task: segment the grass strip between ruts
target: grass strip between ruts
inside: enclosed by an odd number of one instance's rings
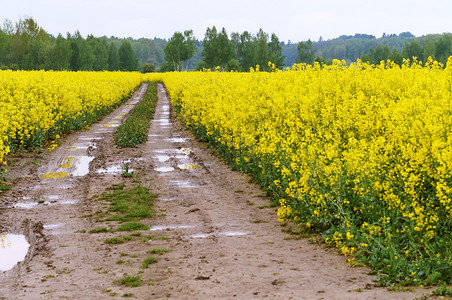
[[[150,121],[153,117],[156,103],[158,99],[157,94],[157,82],[148,82],[148,87],[143,98],[123,124],[120,125],[116,131],[114,136],[116,145],[119,147],[137,147],[138,144],[146,142],[147,138],[148,129],[150,125]]]

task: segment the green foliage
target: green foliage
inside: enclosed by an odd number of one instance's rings
[[[149,226],[145,224],[137,222],[129,222],[131,223],[126,223],[119,226],[116,230],[117,231],[127,231],[144,230],[148,230],[149,228]]]
[[[423,51],[421,46],[419,40],[416,39],[409,43],[406,40],[402,51],[402,53],[403,57],[411,60],[414,57],[416,57],[418,61],[423,61]]]
[[[119,56],[117,48],[114,43],[111,43],[109,47],[108,54],[108,70],[111,71],[115,71],[119,70],[120,66],[119,65]]]
[[[94,63],[96,58],[94,54],[94,52],[91,46],[88,42],[87,40],[81,40],[81,42],[79,45],[79,56],[78,60],[79,70],[85,71],[89,71],[93,70]]]
[[[452,296],[452,287],[449,287],[445,285],[439,287],[434,291],[432,293],[433,295],[440,296]]]
[[[155,105],[157,101],[157,82],[150,82],[143,98],[125,122],[117,128],[114,138],[117,146],[122,147],[137,147],[138,144],[146,142],[148,129],[155,110]]]
[[[255,39],[253,35],[247,31],[245,31],[240,35],[237,47],[237,55],[238,59],[241,64],[244,71],[249,71],[251,67],[256,67],[255,55],[256,47],[255,43]]]
[[[268,60],[272,62],[275,66],[276,68],[281,69],[284,67],[284,56],[282,56],[282,47],[279,40],[275,33],[271,34],[271,39],[268,45],[268,52],[269,50]]]
[[[113,238],[109,238],[104,240],[104,243],[107,244],[120,244],[124,242],[122,239],[115,237]]]
[[[203,46],[202,55],[206,64],[212,69],[218,66],[222,67],[223,70],[229,61],[233,58],[234,54],[232,44],[229,39],[224,27],[221,32],[217,32],[216,26],[211,27],[213,29],[207,28],[203,42]]]
[[[160,254],[160,255],[165,253],[169,251],[168,249],[161,249],[155,248],[148,251],[149,254]]]
[[[231,59],[227,64],[225,70],[226,71],[241,71],[242,69],[241,65],[239,61],[235,59]]]
[[[87,39],[87,41],[91,48],[94,54],[94,59],[93,63],[92,70],[97,71],[107,70],[109,67],[108,61],[109,55],[109,49],[106,38],[95,38],[94,36],[90,35],[89,35]]]
[[[129,172],[129,165],[128,163],[124,163],[121,167],[123,172],[121,174],[122,177],[132,177],[134,174],[134,172]]]
[[[174,65],[170,62],[166,62],[166,61],[162,63],[159,69],[159,72],[170,72],[175,71]]]
[[[54,70],[68,70],[70,67],[70,63],[69,63],[72,53],[71,45],[70,42],[63,38],[61,34],[57,36],[51,55],[52,60],[50,68]]]
[[[195,69],[199,70],[207,66],[200,62],[204,60],[211,69],[219,65],[225,70],[238,70],[235,60],[241,64],[240,71],[247,71],[258,64],[261,70],[269,70],[267,62],[271,61],[276,67],[291,66],[299,59],[298,43],[280,42],[275,34],[271,35],[270,41],[265,46],[263,41],[270,36],[261,30],[255,36],[247,31],[240,33],[232,33],[229,39],[224,28],[221,32],[208,28],[206,32],[209,36],[207,46],[195,39],[191,30],[176,34],[169,40],[156,38],[152,39],[141,38],[136,40],[111,37],[94,38],[91,34],[84,40],[78,31],[64,38],[61,34],[56,38],[48,34],[31,18],[21,19],[14,25],[10,20],[6,19],[0,31],[0,69],[9,69],[82,70],[140,70],[147,63],[152,64],[160,71],[164,72],[178,70]],[[429,35],[418,38],[408,32],[398,34],[385,34],[380,38],[365,34],[345,35],[326,41],[321,38],[316,42],[312,42],[315,52],[310,63],[314,60],[315,55],[324,58],[327,62],[333,59],[344,59],[350,63],[360,57],[374,63],[380,59],[377,48],[387,46],[390,51],[389,58],[386,48],[384,58],[393,60],[401,66],[403,58],[411,58],[415,56],[424,61],[430,56],[444,64],[452,53],[451,44],[452,34]],[[123,49],[121,61],[118,49],[126,43],[131,44]],[[215,32],[220,41],[209,45],[210,39],[215,39]],[[377,56],[370,55],[373,48]]]
[[[299,63],[313,64],[315,56],[316,51],[313,46],[313,43],[309,39],[306,43],[300,42],[297,47],[298,55],[296,62]]]
[[[118,188],[114,189],[109,193],[105,193],[100,197],[99,201],[107,201],[111,202],[110,212],[114,212],[119,214],[110,217],[106,220],[120,221],[123,222],[153,217],[153,203],[157,195],[152,193],[148,189],[141,186],[136,186],[136,187],[127,189],[125,188]]]
[[[144,73],[151,73],[155,72],[155,65],[150,63],[144,63],[141,68],[141,72]]]
[[[261,29],[259,29],[259,31],[256,36],[255,43],[255,59],[256,65],[260,65],[260,70],[267,70],[268,68],[269,55],[268,50],[268,34],[266,33]]]
[[[202,61],[199,61],[197,65],[195,70],[198,71],[205,69],[208,69],[209,68],[207,64],[204,60],[200,60]]]
[[[196,42],[192,30],[186,30],[183,34],[180,32],[175,32],[172,37],[165,46],[164,50],[165,56],[165,60],[173,65],[174,70],[179,71],[188,70],[188,61],[192,58],[196,51]]]
[[[445,65],[449,56],[452,55],[452,34],[445,34],[440,37],[437,41],[435,45],[435,51],[434,58],[439,61],[443,63]]]
[[[148,257],[148,259],[147,257],[141,266],[142,269],[147,268],[151,264],[159,262],[157,261],[159,260],[153,257]]]
[[[139,276],[133,276],[125,275],[120,279],[115,281],[116,284],[125,286],[130,287],[136,287],[141,285],[141,277]]]
[[[240,71],[249,71],[251,67],[255,68],[258,64],[261,71],[270,71],[273,69],[267,64],[270,60],[276,67],[280,69],[284,66],[284,58],[282,55],[282,47],[277,36],[273,33],[269,42],[269,35],[260,29],[255,36],[247,31],[243,32],[242,34],[235,32],[231,34],[231,39],[229,40],[225,29],[223,28],[221,32],[218,32],[214,25],[212,29],[207,28],[204,39],[202,52],[203,60],[198,63],[196,70],[201,70],[204,68],[214,69],[215,67],[220,66],[222,70],[231,71],[229,70]]]
[[[103,227],[99,228],[96,228],[88,231],[88,233],[104,233],[110,231],[107,228]]]
[[[383,46],[380,45],[375,48],[376,49],[372,48],[370,50],[370,56],[372,59],[371,63],[375,64],[379,64],[382,61],[386,61],[390,56],[391,55],[389,47],[385,45]]]
[[[8,191],[12,188],[10,186],[5,184],[2,182],[0,182],[0,191]]]
[[[118,51],[119,57],[119,64],[120,70],[125,71],[137,71],[138,67],[138,60],[136,57],[135,53],[132,49],[132,47],[129,41],[125,40],[126,41],[123,41]]]

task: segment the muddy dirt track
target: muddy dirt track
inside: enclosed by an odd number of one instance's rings
[[[429,292],[421,288],[413,293],[392,292],[374,286],[366,268],[348,268],[346,257],[336,255],[332,251],[282,232],[283,227],[277,222],[276,212],[259,187],[251,183],[246,175],[233,171],[219,159],[212,155],[210,150],[179,125],[164,88],[160,85],[156,112],[150,128],[148,142],[138,148],[122,149],[114,147],[113,132],[143,96],[146,86],[140,88],[129,101],[87,131],[77,132],[63,138],[55,150],[41,154],[36,152],[14,160],[10,177],[16,180],[10,191],[0,193],[0,232],[24,234],[31,245],[25,260],[12,269],[0,274],[0,299],[112,299],[127,296],[138,299],[368,299],[413,299]],[[114,222],[99,225],[92,216],[99,210],[105,209],[104,204],[91,199],[113,184],[132,186],[139,183],[159,195],[155,205],[155,218],[142,220],[151,228],[121,244],[115,245],[105,244],[104,239],[123,235],[110,232],[90,234],[89,230],[103,226],[117,226]],[[140,276],[141,286],[128,288],[114,282],[125,275]],[[145,268],[140,268],[150,249],[169,249],[167,253],[153,255],[159,260]],[[121,168],[126,162],[133,171],[135,176],[128,178],[121,177]]]

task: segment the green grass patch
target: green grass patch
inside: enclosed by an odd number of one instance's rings
[[[110,208],[106,211],[99,211],[94,214],[98,222],[109,221],[127,222],[140,220],[145,218],[149,218],[153,217],[153,203],[157,196],[156,194],[151,193],[149,189],[140,185],[128,188],[124,185],[113,185],[105,189],[108,190],[101,194],[96,200],[102,203],[110,203]],[[104,230],[100,228],[96,230]],[[98,231],[102,233],[106,231]]]
[[[0,183],[0,191],[8,191],[12,188],[8,185],[6,185],[2,183]]]
[[[127,231],[144,230],[148,230],[149,228],[149,226],[145,224],[138,222],[131,222],[120,225],[116,230],[117,231]]]
[[[452,296],[452,287],[449,287],[445,285],[439,287],[434,291],[432,293],[433,295],[440,296]]]
[[[134,174],[134,172],[129,172],[129,167],[128,163],[125,163],[121,166],[122,170],[121,176],[124,177],[132,177]]]
[[[120,244],[124,242],[124,240],[120,238],[115,237],[113,238],[109,238],[104,240],[104,243],[109,244]]]
[[[148,129],[150,125],[150,121],[153,117],[157,100],[157,82],[149,82],[146,92],[143,98],[123,124],[118,127],[114,136],[116,145],[119,147],[137,147],[138,144],[146,142],[147,138]]]
[[[120,279],[115,281],[116,284],[125,286],[130,287],[136,287],[141,285],[141,277],[139,276],[133,276],[125,275]]]
[[[102,233],[109,232],[109,230],[108,229],[104,227],[99,227],[101,228],[97,228],[89,230],[88,233]]]
[[[110,201],[111,205],[110,212],[117,212],[118,214],[110,217],[106,220],[123,222],[143,219],[153,217],[153,203],[157,196],[157,195],[150,192],[149,189],[142,187],[141,185],[131,188],[122,188],[114,189],[110,194],[104,194],[105,200]]]
[[[106,190],[121,190],[125,188],[127,186],[124,184],[112,184],[111,186],[106,188]],[[96,197],[99,199],[99,196]]]
[[[153,257],[148,257],[148,259],[147,257],[141,266],[142,269],[147,268],[148,268],[150,264],[157,263],[158,261],[159,260]]]
[[[155,248],[148,251],[149,254],[160,254],[160,255],[165,253],[169,251],[168,249],[161,249]]]

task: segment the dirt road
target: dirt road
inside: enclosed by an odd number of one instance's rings
[[[259,187],[251,183],[246,175],[233,171],[178,124],[163,86],[159,86],[159,99],[154,119],[151,123],[148,142],[136,149],[119,149],[114,146],[113,131],[144,94],[144,86],[130,100],[89,130],[72,134],[64,138],[55,150],[44,155],[34,154],[15,160],[10,177],[16,179],[11,191],[0,193],[0,232],[25,234],[31,246],[25,261],[0,275],[0,299],[108,299],[122,296],[140,299],[262,299],[413,299],[429,292],[420,288],[414,293],[391,292],[381,288],[375,288],[366,268],[348,268],[347,259],[308,241],[293,239],[277,221],[275,208],[269,207],[270,202]],[[93,216],[106,206],[91,198],[104,192],[111,184],[144,185],[159,195],[155,205],[155,217],[141,221],[149,225],[150,229],[130,236],[121,244],[106,244],[104,239],[121,236],[112,232],[89,234],[89,230],[106,225],[97,223]],[[126,275],[139,276],[141,286],[127,287],[117,282]],[[152,249],[167,249],[166,253],[152,255],[159,260],[143,269],[142,265]],[[135,176],[128,178],[121,177],[121,168],[126,162],[133,171]],[[116,226],[111,221],[108,226]]]

